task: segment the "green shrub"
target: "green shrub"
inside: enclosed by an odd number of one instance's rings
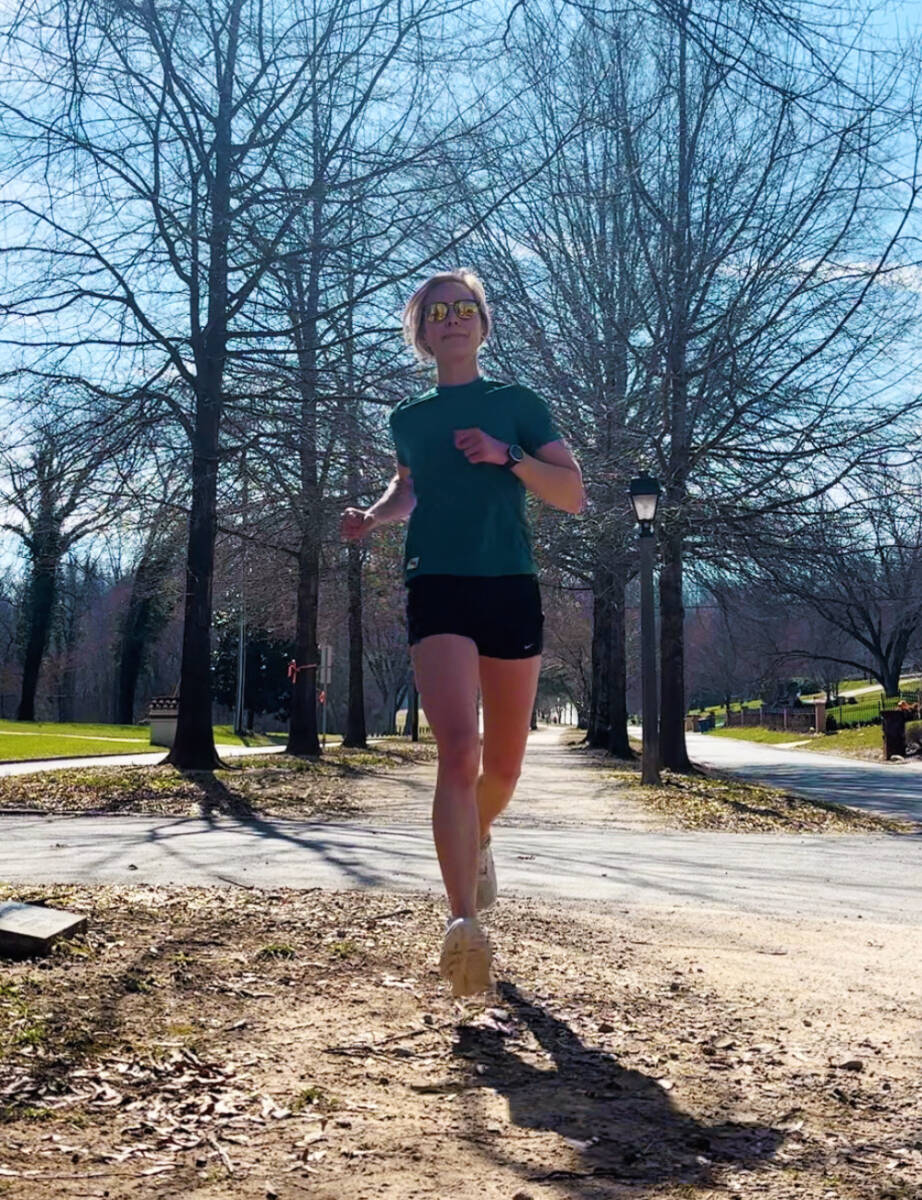
[[[905,728],[907,748],[914,747],[917,752],[922,752],[922,721],[912,721],[907,723]]]

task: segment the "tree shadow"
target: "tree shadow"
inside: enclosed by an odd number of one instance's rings
[[[587,1046],[567,1024],[521,994],[515,986],[504,981],[497,988],[506,1015],[497,1020],[487,1016],[487,1024],[461,1024],[453,1053],[472,1064],[471,1085],[491,1088],[508,1098],[510,1122],[520,1128],[552,1133],[568,1141],[572,1156],[561,1146],[561,1167],[547,1171],[506,1159],[506,1164],[532,1181],[618,1179],[628,1183],[682,1182],[698,1186],[715,1185],[714,1164],[753,1165],[774,1155],[784,1135],[771,1127],[738,1123],[704,1124],[678,1109],[663,1086],[645,1073],[622,1067],[612,1054]],[[524,1059],[514,1045],[530,1032],[551,1059],[553,1066],[536,1066]],[[495,1143],[497,1158],[509,1140]]]
[[[208,819],[217,814],[224,814],[243,820],[250,820],[256,815],[256,811],[247,799],[233,792],[210,771],[197,771],[185,770],[180,772],[183,779],[191,783],[200,793],[198,801],[202,818]]]

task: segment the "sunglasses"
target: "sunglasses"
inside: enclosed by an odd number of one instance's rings
[[[425,307],[425,319],[432,323],[442,323],[447,317],[451,309],[457,318],[464,321],[469,320],[480,313],[479,304],[474,300],[461,299],[450,302],[432,302]]]

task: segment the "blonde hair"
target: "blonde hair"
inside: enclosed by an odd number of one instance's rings
[[[412,348],[417,358],[422,361],[432,361],[434,357],[424,340],[425,310],[427,297],[432,288],[439,284],[453,282],[461,284],[469,289],[478,305],[481,323],[481,345],[488,339],[492,326],[492,320],[486,299],[484,286],[477,274],[467,268],[434,273],[411,296],[404,309],[402,319],[403,334],[406,344]]]

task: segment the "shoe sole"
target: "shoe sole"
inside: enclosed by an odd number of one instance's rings
[[[484,911],[492,907],[496,902],[498,892],[495,873],[495,865],[491,871],[483,874],[478,872],[476,903],[476,908],[478,912]]]
[[[488,940],[476,924],[466,921],[450,928],[445,937],[440,962],[440,974],[451,984],[453,997],[471,996],[488,990],[492,987],[491,965],[492,961],[492,951]]]
[[[495,886],[490,887],[489,883],[485,883],[482,888],[479,880],[476,901],[476,910],[480,912],[487,910],[494,906],[497,900],[497,890]]]

